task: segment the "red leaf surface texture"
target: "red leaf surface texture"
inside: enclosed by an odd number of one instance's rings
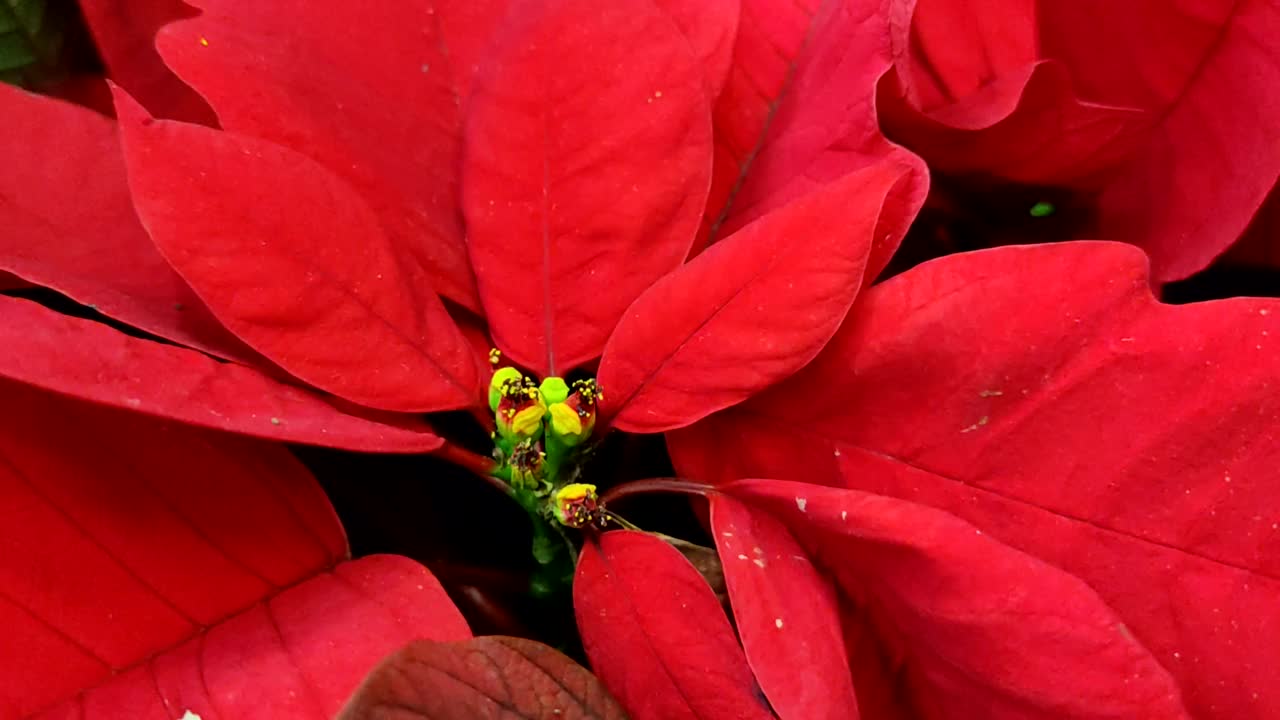
[[[305,0],[290,0],[248,4],[223,0],[199,0],[192,3],[204,11],[198,19],[169,26],[159,36],[158,45],[166,63],[210,101],[227,130],[272,141],[310,157],[350,183],[382,223],[390,240],[439,293],[475,311],[480,308],[463,241],[458,201],[458,169],[462,94],[458,91],[455,64],[444,24],[460,2],[345,2],[319,7]],[[479,11],[491,3],[475,3]]]
[[[258,356],[221,326],[157,251],[138,220],[129,193],[115,122],[89,110],[0,84],[0,110],[10,119],[0,140],[0,155],[7,159],[0,172],[0,222],[6,230],[0,236],[0,267],[33,283],[56,290],[115,319],[167,339],[223,357],[251,361]]]
[[[723,610],[703,578],[678,551],[660,539],[635,531],[614,531],[583,547],[573,588],[575,609],[583,642],[594,671],[635,720],[767,720],[773,717],[762,697]]]
[[[830,580],[816,567],[783,523],[725,494],[711,498],[711,528],[721,560],[738,632],[757,681],[781,720],[838,720],[859,718],[858,707],[843,638],[837,593]]]
[[[890,498],[796,482],[748,480],[727,485],[723,491],[765,510],[789,527],[815,560],[859,607],[864,607],[903,664],[909,701],[921,718],[1024,720],[1048,717],[1079,718],[1186,718],[1175,681],[1131,635],[1095,592],[1078,579],[1000,543],[946,512]]]
[[[373,720],[383,718],[434,720],[627,720],[624,711],[590,672],[559,652],[540,643],[520,638],[492,636],[451,643],[417,641],[395,652],[373,671],[345,708],[337,720]]]
[[[512,360],[542,375],[562,374],[599,356],[612,329],[627,306],[652,282],[682,263],[693,241],[710,177],[711,128],[703,74],[675,23],[647,0],[624,0],[603,5],[585,0],[519,4],[499,34],[498,55],[481,70],[468,111],[463,179],[463,200],[471,256],[494,341]]]
[[[634,432],[658,432],[682,426],[739,401],[793,373],[815,357],[840,324],[864,282],[869,257],[878,254],[885,237],[877,234],[884,226],[901,227],[907,223],[886,200],[915,179],[909,168],[890,161],[851,174],[781,209],[736,233],[655,284],[629,308],[605,348],[599,376],[606,393],[602,414],[621,429]]]
[[[98,323],[65,316],[26,300],[0,297],[0,342],[8,351],[0,354],[0,376],[70,396],[201,427],[275,440],[372,452],[430,452],[443,443],[419,418],[335,405],[333,401],[239,365],[218,362],[201,353],[132,337]]]
[[[1275,563],[1280,517],[1270,501],[1280,490],[1273,468],[1280,462],[1274,431],[1280,407],[1271,352],[1280,302],[1246,298],[1183,306],[1164,306],[1153,300],[1142,252],[1120,243],[1072,243],[1049,246],[1011,247],[937,259],[874,288],[865,295],[822,355],[793,378],[741,405],[668,438],[677,468],[683,476],[707,479],[774,477],[849,486],[949,510],[999,540],[1074,574],[1094,588],[1179,682],[1189,709],[1198,717],[1269,718],[1280,711],[1270,680],[1280,645],[1280,568]],[[732,438],[734,454],[721,451]]]
[[[0,418],[0,543],[7,549],[0,561],[0,619],[7,641],[0,655],[0,716],[19,718],[122,717],[173,720],[188,711],[207,719],[243,717],[330,718],[376,660],[411,638],[462,639],[470,632],[432,575],[408,560],[384,555],[346,562],[345,538],[326,497],[304,468],[282,448],[87,406],[5,382],[0,388],[7,410]]]
[[[302,155],[267,141],[202,127],[152,119],[126,95],[116,91],[130,181],[138,210],[154,242],[174,268],[187,280],[224,325],[291,374],[348,400],[379,409],[414,412],[463,408],[479,402],[480,370],[467,342],[417,268],[385,234],[373,212],[343,180]]]

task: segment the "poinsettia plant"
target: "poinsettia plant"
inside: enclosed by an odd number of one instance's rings
[[[881,126],[947,173],[958,168],[910,133],[957,116],[923,104],[910,83],[930,53],[948,52],[960,74],[978,62],[941,24],[960,4],[890,2],[488,0],[456,3],[154,2],[132,24],[112,2],[82,3],[113,79],[111,114],[0,87],[8,125],[0,183],[0,269],[17,279],[0,300],[0,461],[6,512],[3,608],[17,643],[0,654],[0,708],[13,717],[483,717],[784,718],[1270,718],[1280,711],[1270,680],[1280,668],[1280,598],[1275,423],[1280,409],[1270,332],[1280,301],[1235,299],[1178,307],[1158,303],[1142,249],[1098,240],[1000,248],[941,257],[878,283],[926,199],[932,167],[882,134]],[[422,566],[394,555],[349,559],[343,531],[319,486],[284,443],[368,453],[429,454],[457,465],[528,520],[509,552],[530,559],[529,597],[572,600],[588,671],[549,647],[518,638],[475,637],[438,580]],[[663,434],[671,472],[635,480],[600,461],[612,442]],[[657,494],[707,512],[684,541],[657,534],[628,509],[636,496]],[[1055,65],[1031,63],[1017,78],[974,90],[1027,98]],[[1266,194],[1280,165],[1263,156],[1237,172]],[[1029,104],[1010,126],[1059,122],[1059,107]],[[1193,254],[1201,265],[1244,229],[1230,224]],[[1070,157],[1098,172],[1115,158],[1084,144]],[[1039,21],[991,3],[985,23]],[[1148,139],[1184,163],[1201,150]],[[1244,3],[1257,15],[1273,30],[1276,8]],[[446,508],[481,523],[490,507]],[[1073,100],[1084,114],[1132,112]],[[1157,202],[1134,210],[1166,218]]]

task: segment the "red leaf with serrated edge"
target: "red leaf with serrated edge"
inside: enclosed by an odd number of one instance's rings
[[[225,0],[199,0],[192,3],[205,11],[199,18],[167,27],[157,42],[165,62],[209,100],[226,130],[270,140],[310,157],[349,182],[375,212],[392,242],[423,271],[436,291],[475,311],[480,307],[465,248],[457,203],[461,116],[448,47],[432,3],[343,2],[319,8],[305,0],[282,0],[247,4]]]
[[[31,282],[54,289],[113,318],[170,340],[223,357],[250,361],[259,357],[218,323],[190,289],[157,252],[139,222],[130,199],[116,127],[112,121],[92,111],[0,84],[0,113],[7,119],[5,132],[0,135],[0,155],[6,159],[0,173],[0,267]]]
[[[781,720],[855,720],[860,716],[844,645],[838,599],[830,580],[821,574],[783,524],[727,495],[712,496],[710,504],[711,528],[722,565],[738,632],[755,677]]]
[[[479,403],[481,375],[471,348],[421,274],[383,232],[373,212],[344,181],[298,153],[266,141],[202,127],[152,119],[123,92],[115,90],[130,182],[141,218],[162,254],[196,291],[223,324],[264,355],[304,381],[356,403],[387,410],[418,412],[468,407]]]
[[[636,720],[766,720],[773,717],[762,697],[723,610],[703,578],[676,549],[658,538],[636,531],[613,531],[583,546],[573,587],[575,611],[585,650],[597,675]]]
[[[623,310],[652,282],[684,261],[696,230],[710,174],[711,132],[702,72],[674,22],[646,0],[621,0],[603,5],[589,0],[557,0],[518,5],[500,35],[497,54],[479,75],[466,122],[463,197],[470,252],[494,341],[512,360],[542,375],[562,374],[597,357]]]
[[[444,441],[417,417],[353,408],[338,408],[329,400],[239,365],[218,362],[200,353],[129,336],[98,323],[65,316],[24,300],[0,297],[0,359],[0,376],[78,398],[203,427],[274,440],[368,452],[419,453],[438,449]]]
[[[1280,715],[1280,696],[1270,692],[1280,639],[1279,515],[1270,499],[1280,494],[1280,447],[1272,441],[1280,406],[1272,343],[1279,336],[1280,301],[1244,299],[1171,307],[1153,301],[1142,252],[1120,243],[1070,243],[1005,248],[943,258],[904,273],[866,293],[824,353],[796,376],[742,405],[668,438],[677,469],[683,476],[706,479],[768,476],[833,484],[846,482],[837,463],[845,458],[854,487],[947,509],[1001,540],[1082,578],[1112,606],[1132,631],[1180,681],[1188,707],[1199,716],[1263,720]],[[730,438],[736,451],[722,452]]]
[[[707,89],[707,97],[712,100],[718,97],[726,81],[732,61],[742,0],[655,0],[656,4],[672,18],[690,44],[702,67]]]
[[[0,386],[5,412],[0,415],[0,570],[0,620],[7,642],[0,654],[0,716],[178,718],[185,709],[204,717],[330,718],[367,670],[383,655],[412,638],[461,639],[469,635],[464,621],[430,573],[405,558],[375,557],[347,563],[343,532],[321,489],[299,463],[281,447],[187,428],[63,399],[7,382]]]
[[[79,7],[92,33],[99,53],[106,65],[109,76],[159,116],[211,125],[217,121],[209,107],[196,92],[181,82],[165,65],[156,52],[154,39],[158,30],[169,22],[192,16],[194,10],[182,0],[130,0],[126,3],[115,0],[80,0]]]
[[[1177,684],[1143,646],[1139,645],[1098,595],[1079,579],[996,541],[956,517],[933,508],[861,492],[786,481],[746,480],[726,485],[722,491],[769,512],[785,524],[850,597],[867,609],[876,624],[885,626],[904,661],[910,701],[922,718],[1025,720],[1048,717],[1093,718],[1190,718],[1180,701]]]
[[[493,636],[452,643],[417,641],[401,649],[382,662],[368,677],[339,716],[337,720],[371,720],[390,717],[427,720],[627,720],[623,710],[590,672],[553,648],[531,640],[510,637]]]
[[[605,398],[600,412],[605,421],[630,432],[656,432],[681,427],[737,402],[786,377],[813,359],[840,325],[863,284],[869,256],[876,254],[886,198],[916,176],[896,163],[885,163],[851,174],[759,220],[658,281],[629,308],[607,344],[599,375]],[[907,217],[887,217],[882,224],[906,226]]]

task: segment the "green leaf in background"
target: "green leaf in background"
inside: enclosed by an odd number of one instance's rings
[[[30,88],[51,84],[65,76],[69,65],[67,54],[68,31],[78,20],[76,8],[73,0],[0,0],[0,81]]]

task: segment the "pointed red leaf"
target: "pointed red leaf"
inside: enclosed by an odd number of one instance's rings
[[[658,432],[685,425],[742,400],[793,373],[811,360],[837,329],[863,284],[868,259],[884,236],[877,235],[887,198],[915,178],[901,165],[886,163],[852,174],[761,219],[657,282],[630,307],[610,339],[598,374],[606,395],[601,415],[621,429],[634,432]],[[883,224],[907,225],[905,217],[888,217]]]
[[[87,405],[8,383],[0,385],[5,411],[0,416],[0,516],[0,619],[7,641],[0,653],[0,717],[24,718],[47,709],[40,717],[179,717],[186,709],[206,718],[229,717],[330,718],[361,677],[383,655],[415,635],[453,640],[468,636],[466,625],[437,582],[423,568],[403,558],[383,557],[345,563],[346,542],[333,510],[309,473],[281,447],[205,432]]]
[[[742,0],[655,0],[656,5],[672,17],[682,34],[686,37],[702,67],[707,89],[707,97],[713,100],[718,97],[726,81],[732,61]]]
[[[155,37],[158,30],[166,24],[193,15],[192,7],[181,0],[130,0],[126,3],[115,0],[79,0],[78,5],[93,35],[96,45],[111,78],[159,116],[211,125],[217,120],[206,102],[195,92],[177,78],[161,60],[155,49]]]
[[[63,316],[29,301],[0,297],[0,361],[0,376],[78,398],[193,425],[275,440],[369,452],[422,453],[438,449],[443,441],[416,417],[334,407],[331,401],[242,366],[218,362],[201,353],[135,338],[95,322]]]
[[[587,0],[557,0],[520,4],[501,33],[503,40],[478,80],[467,119],[463,190],[470,253],[495,342],[512,359],[541,375],[562,374],[598,356],[621,313],[649,284],[681,263],[693,241],[709,180],[711,136],[702,72],[673,22],[646,0],[621,0],[603,5]]]
[[[113,318],[159,336],[224,357],[253,361],[258,356],[218,323],[190,289],[157,252],[138,220],[130,198],[115,123],[95,112],[0,84],[0,111],[8,119],[0,140],[0,155],[6,159],[0,173],[0,267],[28,280],[54,289]]]
[[[1271,499],[1280,493],[1280,448],[1272,439],[1280,405],[1272,343],[1279,335],[1280,301],[1241,299],[1185,306],[1163,306],[1152,299],[1142,252],[1118,243],[1071,243],[1048,246],[1012,247],[943,258],[896,277],[866,294],[825,352],[804,370],[765,394],[668,440],[680,474],[708,479],[770,476],[836,484],[844,482],[837,463],[847,459],[855,487],[947,509],[1003,541],[1084,579],[1114,608],[1134,634],[1181,682],[1189,708],[1200,716],[1262,719],[1280,715],[1280,695],[1267,691],[1280,642],[1280,566],[1276,563],[1280,516]],[[731,437],[735,453],[722,452]]]
[[[858,705],[845,652],[837,597],[830,580],[821,574],[782,523],[724,494],[711,498],[711,527],[722,564],[738,632],[757,681],[781,720],[857,720]]]
[[[448,47],[431,2],[395,3],[345,2],[322,7],[300,0],[247,4],[222,0],[200,0],[192,3],[205,11],[198,19],[168,27],[157,40],[165,61],[212,103],[224,129],[282,144],[313,159],[352,184],[377,215],[391,241],[424,272],[438,292],[475,311],[479,304],[463,241],[457,198],[460,111]]]
[[[591,673],[560,652],[538,642],[520,638],[493,636],[452,643],[417,641],[397,651],[375,668],[346,706],[337,720],[370,720],[392,717],[427,720],[627,720],[624,711]]]
[[[583,547],[573,588],[575,610],[583,642],[594,671],[635,720],[767,720],[773,717],[761,695],[724,612],[704,579],[677,550],[656,537],[633,531],[614,531]]]
[[[307,382],[354,402],[386,410],[425,411],[466,407],[479,401],[480,371],[467,342],[414,265],[383,232],[373,212],[344,181],[298,153],[266,141],[197,126],[151,119],[126,94],[116,92],[130,182],[141,218],[162,253],[228,328],[287,371]]]
[[[890,632],[905,663],[911,703],[923,718],[973,719],[1104,718],[1188,718],[1172,678],[1085,583],[1034,558],[1003,545],[955,517],[932,508],[865,493],[786,481],[748,480],[726,486],[725,492],[759,506],[785,523],[848,594]]]

